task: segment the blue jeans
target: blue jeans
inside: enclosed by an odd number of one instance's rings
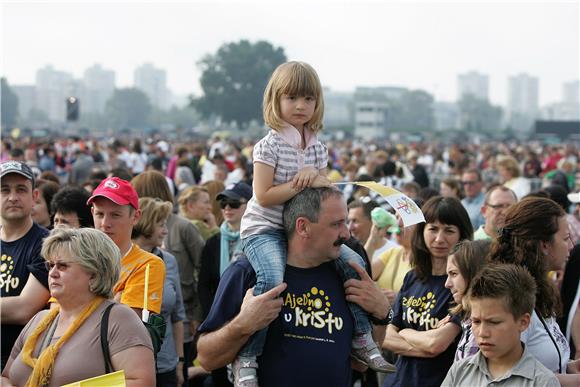
[[[287,239],[283,230],[271,230],[273,231],[252,235],[241,240],[241,247],[256,273],[256,283],[254,287],[254,295],[259,295],[264,293],[283,282],[287,256]],[[240,356],[260,356],[265,343],[267,332],[267,328],[254,333],[240,351]]]
[[[351,261],[357,263],[361,268],[365,269],[366,265],[365,262],[361,256],[347,246],[342,244],[339,258],[335,260],[335,264],[337,271],[341,277],[344,283],[345,282],[350,279],[360,279],[360,277],[356,271],[347,263]],[[349,309],[353,317],[354,323],[354,334],[357,335],[365,334],[371,332],[372,328],[367,312],[362,309],[358,304],[352,302],[348,302]]]

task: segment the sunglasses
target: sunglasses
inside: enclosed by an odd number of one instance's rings
[[[221,209],[225,209],[228,205],[233,209],[239,209],[242,204],[246,204],[242,202],[235,200],[224,200],[220,201],[220,207]]]
[[[57,270],[62,272],[67,270],[72,264],[77,262],[69,261],[55,261],[57,262],[49,261],[45,261],[44,264],[47,270],[48,271],[52,270],[56,265]]]

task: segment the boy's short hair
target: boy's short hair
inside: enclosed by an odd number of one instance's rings
[[[526,268],[518,265],[510,264],[490,264],[482,269],[475,277],[471,283],[467,297],[467,306],[470,310],[470,304],[471,300],[486,298],[502,299],[505,307],[507,311],[511,312],[514,318],[518,318],[527,313],[532,313],[534,309],[536,296],[536,284],[533,278]]]

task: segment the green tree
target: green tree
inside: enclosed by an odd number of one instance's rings
[[[204,95],[198,98],[190,97],[192,106],[205,118],[218,115],[225,122],[235,121],[239,124],[246,124],[253,120],[261,120],[262,114],[262,98],[264,89],[272,72],[277,66],[286,61],[286,56],[282,47],[277,48],[265,41],[259,41],[253,44],[246,40],[242,40],[236,43],[228,43],[221,46],[215,55],[208,55],[201,60],[198,65],[202,72],[200,82]]]
[[[121,89],[116,89],[113,95],[108,101],[105,108],[105,114],[108,119],[108,123],[113,129],[132,128],[143,128],[149,124],[152,107],[148,98],[145,93],[135,88],[125,88]]]
[[[485,131],[497,131],[500,127],[500,123],[502,115],[502,107],[491,105],[488,101],[477,98],[471,95],[464,95],[458,103],[460,112],[461,126],[462,129],[476,132]]]
[[[16,122],[18,115],[18,97],[12,90],[8,84],[7,79],[3,77],[0,79],[1,95],[1,126],[4,128],[8,128],[14,126]]]

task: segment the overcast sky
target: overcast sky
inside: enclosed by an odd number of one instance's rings
[[[579,1],[517,2],[455,2],[319,1],[309,0],[146,2],[50,2],[5,1],[1,2],[1,72],[11,84],[34,84],[36,70],[48,64],[81,78],[85,68],[97,63],[116,71],[117,87],[132,86],[134,68],[148,61],[167,71],[168,87],[177,94],[200,93],[198,62],[205,54],[214,54],[221,44],[247,38],[251,41],[266,40],[284,48],[288,59],[308,61],[318,72],[323,85],[339,91],[352,91],[357,86],[402,86],[425,89],[441,100],[455,100],[457,96],[456,75],[473,69],[490,75],[490,95],[493,102],[504,104],[507,98],[507,77],[524,71],[540,78],[540,103],[560,101],[562,82],[579,79]]]

